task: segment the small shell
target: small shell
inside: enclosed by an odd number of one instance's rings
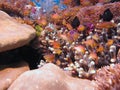
[[[116,26],[116,24],[111,22],[101,22],[97,24],[96,27],[98,29],[103,29],[103,28],[107,29],[112,28]]]

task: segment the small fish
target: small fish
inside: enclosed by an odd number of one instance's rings
[[[83,25],[79,25],[77,29],[80,33],[81,32],[85,30],[85,26]]]
[[[91,37],[96,41],[100,40],[99,39],[99,38],[98,34],[95,34]]]
[[[103,52],[104,51],[104,47],[101,45],[99,45],[98,49],[97,47],[97,52]]]
[[[109,39],[106,44],[107,46],[111,46],[113,44],[114,40],[110,39]]]
[[[78,39],[79,35],[79,33],[75,30],[70,30],[67,35],[68,35],[70,41],[73,42],[71,41],[76,41]]]
[[[31,1],[30,0],[29,5],[34,6],[36,5]]]
[[[67,35],[68,34],[60,34],[57,36],[63,40],[68,41],[69,39]]]
[[[85,52],[85,47],[81,45],[78,45],[73,48],[78,52],[82,53],[83,55]]]
[[[43,56],[46,61],[47,62],[51,63],[52,62],[55,60],[55,55],[53,54],[46,54]]]
[[[87,30],[88,33],[93,31],[95,28],[94,24],[90,23],[85,23]]]
[[[93,3],[91,3],[90,0],[79,0],[81,1],[81,5],[84,6],[89,6]]]
[[[71,25],[68,23],[67,22],[66,27],[69,29],[67,30],[72,30],[73,29]]]
[[[60,54],[62,53],[62,50],[58,49],[54,49],[55,54],[61,55]]]
[[[58,58],[56,61],[56,65],[60,66],[61,64],[60,60]]]
[[[53,13],[55,14],[52,14],[51,18],[54,20],[58,20],[62,17],[57,13]]]
[[[44,18],[40,18],[42,19],[37,19],[36,23],[37,22],[40,26],[46,26],[47,24],[47,20]]]
[[[89,39],[89,40],[82,42],[87,46],[91,46],[89,47],[93,48],[97,46],[97,44],[93,39]]]
[[[94,60],[97,65],[98,62],[98,57],[96,53],[92,52],[91,52],[89,56],[89,60],[90,59]]]
[[[58,49],[60,48],[60,43],[56,41],[53,41],[52,44],[53,48]]]
[[[116,26],[116,24],[111,22],[101,22],[97,24],[96,27],[98,29],[103,29],[103,28],[107,29],[112,28]]]
[[[23,12],[24,16],[26,16],[30,15],[30,10],[28,9],[24,9]]]
[[[63,4],[68,5],[70,5],[72,2],[72,0],[63,0]]]

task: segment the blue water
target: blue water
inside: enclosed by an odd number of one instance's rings
[[[59,7],[59,9],[65,9],[66,7],[63,3],[62,5],[62,0],[30,0],[35,3],[36,6],[41,7],[45,10],[48,11],[52,10],[52,9],[54,5],[58,5]]]

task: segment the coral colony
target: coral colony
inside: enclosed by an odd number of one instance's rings
[[[82,8],[87,7],[94,5],[99,6],[111,3],[112,6],[120,0],[106,0],[102,2],[99,2],[102,0],[48,0],[32,0],[32,2],[28,0],[19,0],[15,2],[14,0],[2,0],[5,1],[9,1],[5,3],[7,4],[0,4],[0,8],[6,11],[10,9],[14,11],[14,15],[15,14],[22,15],[21,19],[15,16],[15,17],[19,22],[24,23],[30,24],[32,26],[36,29],[37,39],[33,42],[33,46],[37,49],[42,51],[43,58],[40,62],[40,63],[39,67],[43,66],[46,63],[53,63],[57,65],[66,71],[70,71],[74,77],[85,78],[86,78],[90,79],[92,75],[94,75],[99,68],[106,66],[113,65],[120,62],[120,17],[115,17],[110,8],[105,8],[105,10],[99,16],[99,20],[98,20],[94,22],[87,22],[87,19],[83,21],[79,19],[76,15],[78,11]],[[15,11],[12,6],[9,6],[9,3],[14,3],[14,7],[17,7]],[[21,12],[15,13],[17,10],[17,8],[19,8],[18,10],[21,10]],[[88,9],[88,14],[94,12],[94,10],[90,13]],[[21,5],[20,3],[25,3]]]

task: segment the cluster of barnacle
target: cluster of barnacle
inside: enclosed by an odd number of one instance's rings
[[[89,78],[89,80],[91,76],[95,74],[97,69],[107,65],[118,63],[120,62],[119,55],[117,57],[120,39],[120,23],[115,23],[113,19],[112,21],[113,16],[110,10],[108,9],[106,9],[102,16],[100,21],[95,25],[91,23],[80,24],[80,23],[77,17],[74,18],[74,19],[68,27],[67,26],[67,25],[63,23],[63,24],[60,29],[59,27],[58,29],[58,25],[54,24],[47,24],[49,25],[45,27],[45,29],[41,31],[41,34],[39,38],[40,46],[39,48],[43,48],[44,52],[43,55],[45,62],[50,62],[54,63],[64,69],[64,70],[71,71],[73,76],[83,78]],[[41,60],[41,61],[43,65],[43,60]],[[106,15],[108,16],[110,17],[106,17]]]

